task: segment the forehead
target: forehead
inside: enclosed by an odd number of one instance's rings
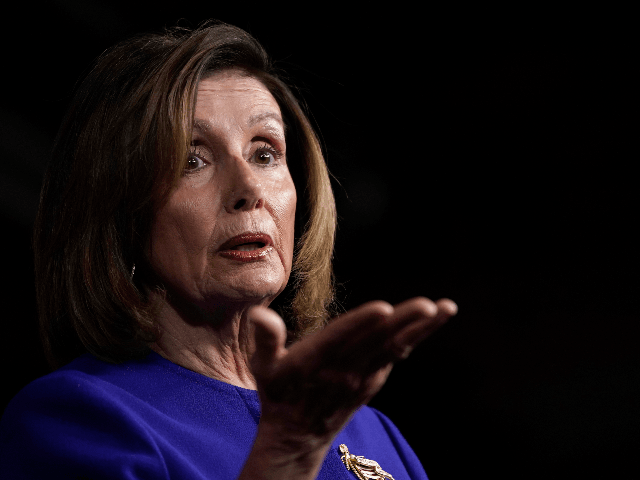
[[[264,84],[254,77],[248,76],[241,71],[232,69],[218,72],[205,78],[200,81],[197,92],[196,111],[196,117],[206,117],[210,119],[217,117],[216,112],[227,114],[231,113],[252,115],[258,112],[271,112],[280,116],[280,109],[276,101]]]

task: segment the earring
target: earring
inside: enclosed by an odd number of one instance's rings
[[[135,269],[136,267],[134,262],[132,269],[130,277],[130,280],[132,280],[134,276],[135,272]]]

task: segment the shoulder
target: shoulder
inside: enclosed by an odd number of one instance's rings
[[[16,478],[65,478],[69,476],[97,478],[128,478],[121,470],[121,456],[129,457],[128,464],[144,464],[154,450],[153,441],[145,430],[145,424],[137,420],[137,413],[126,398],[126,392],[102,378],[72,366],[59,370],[34,381],[24,388],[8,405],[0,422],[0,470],[13,473]],[[99,459],[102,472],[92,470]],[[162,472],[152,473],[157,478],[163,478]],[[111,462],[103,462],[103,458],[112,458]]]
[[[406,444],[406,441],[397,427],[386,415],[374,408],[367,406],[363,406],[356,413],[347,427],[366,435],[377,435],[395,442]]]
[[[2,418],[3,430],[6,422],[11,423],[22,417],[23,422],[35,423],[28,418],[34,418],[39,420],[69,417],[84,417],[93,424],[100,422],[105,416],[117,415],[124,403],[131,403],[131,394],[121,385],[109,378],[121,368],[117,365],[108,364],[89,356],[83,356],[67,366],[35,380],[22,389],[10,402]],[[101,412],[100,416],[93,416],[97,412]]]
[[[110,364],[89,356],[81,357],[67,366],[28,385],[9,404],[0,422],[0,471],[13,473],[6,478],[90,478],[94,479],[173,478],[214,478],[211,472],[225,472],[221,478],[235,478],[252,444],[259,416],[258,398],[229,385],[203,376],[173,364],[155,353],[144,358],[119,364]]]

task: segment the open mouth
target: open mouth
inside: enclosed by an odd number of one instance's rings
[[[218,253],[222,256],[226,258],[242,261],[254,261],[266,256],[273,248],[273,241],[269,235],[261,233],[245,233],[235,236],[228,240],[219,248]]]
[[[251,251],[259,249],[264,247],[266,243],[260,242],[254,242],[252,243],[241,244],[233,247],[232,246],[231,250],[242,251]]]

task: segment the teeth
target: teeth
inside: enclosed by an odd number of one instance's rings
[[[239,245],[235,248],[236,250],[245,251],[249,251],[261,248],[262,244],[256,243],[248,243],[250,244],[245,244]]]

